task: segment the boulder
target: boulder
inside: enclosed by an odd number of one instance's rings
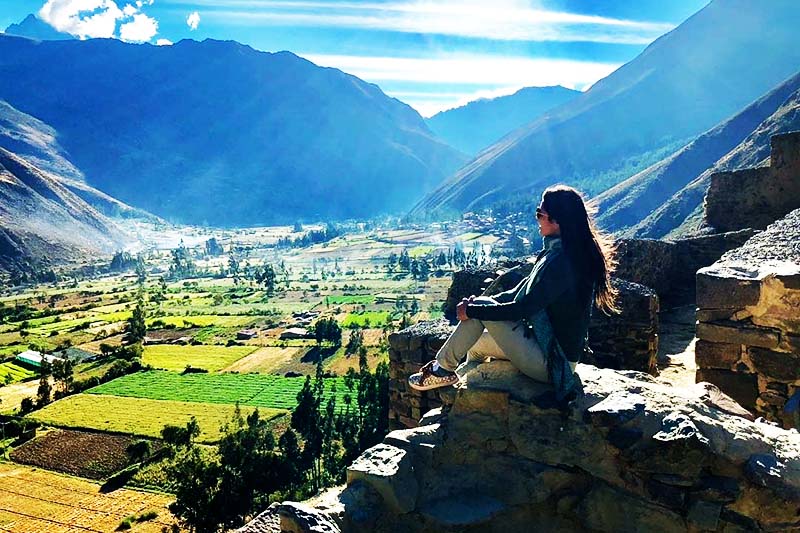
[[[537,531],[718,531],[800,529],[800,433],[757,420],[710,383],[681,390],[659,382],[644,372],[606,370],[582,364],[577,367],[585,392],[566,412],[553,408],[549,386],[531,381],[506,361],[483,362],[465,373],[459,387],[442,389],[442,407],[426,415],[420,427],[390,432],[383,442],[366,451],[349,469],[347,486],[338,498],[352,503],[343,507],[343,531],[395,532],[526,531],[535,523]],[[372,495],[368,520],[356,516],[365,493]]]

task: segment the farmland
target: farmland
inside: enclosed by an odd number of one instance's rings
[[[235,346],[227,347],[211,345],[192,345],[188,346],[174,345],[153,345],[144,347],[143,362],[156,368],[165,370],[182,371],[188,366],[204,369],[213,372],[228,366],[253,352],[257,347],[245,346]]]
[[[273,409],[292,409],[296,404],[296,396],[303,386],[305,377],[285,377],[266,374],[235,374],[231,373],[211,374],[181,374],[163,371],[151,371],[128,375],[89,390],[89,396],[100,396],[109,395],[156,400],[225,404],[232,405],[236,404]],[[335,383],[337,388],[337,402],[340,407],[344,406],[343,395],[347,392],[343,378],[326,378],[326,399],[332,394],[331,389]]]
[[[166,495],[122,489],[104,494],[97,483],[19,465],[0,463],[0,530],[15,533],[71,533],[78,531],[105,533],[114,531],[126,517],[154,510],[158,514],[154,519],[136,524],[129,530],[136,533],[159,533],[163,527],[170,527],[175,522],[166,506],[173,499]]]
[[[455,264],[433,263],[435,254],[454,256],[447,240],[468,230],[385,229],[345,233],[331,240],[302,247],[275,248],[277,238],[297,237],[291,227],[224,230],[179,227],[155,230],[134,224],[149,244],[141,253],[144,271],[108,271],[109,258],[99,259],[91,274],[69,274],[52,283],[13,288],[0,284],[0,385],[0,407],[4,414],[27,417],[42,424],[37,438],[19,445],[8,440],[8,457],[18,466],[0,464],[0,531],[114,531],[125,517],[156,508],[160,516],[156,520],[133,525],[133,531],[158,531],[172,519],[164,508],[170,497],[120,489],[101,495],[96,484],[47,471],[58,471],[89,479],[104,479],[128,465],[127,445],[147,437],[158,447],[165,424],[183,426],[194,417],[200,428],[201,453],[214,453],[223,426],[231,419],[237,402],[245,417],[257,408],[277,438],[288,426],[306,376],[313,376],[319,363],[325,376],[325,398],[335,394],[337,409],[344,410],[347,390],[343,376],[351,367],[359,367],[359,349],[344,353],[356,330],[361,334],[360,352],[371,369],[388,360],[387,335],[404,324],[438,315]],[[51,376],[49,396],[40,402],[39,372],[14,363],[13,354],[29,349],[50,353],[72,347],[87,357],[76,357],[72,383]],[[131,473],[128,485],[168,491],[176,489],[168,467],[174,457],[161,457]],[[319,318],[333,319],[343,329],[341,339],[317,341],[313,331]],[[138,306],[144,316],[143,335],[132,341],[128,324]],[[174,263],[174,249],[183,240],[190,265]],[[34,491],[23,499],[21,485],[54,486],[52,494]],[[276,276],[271,287],[256,275],[269,266]],[[213,236],[223,250],[212,256],[203,244]],[[402,265],[395,258],[402,255],[415,263]],[[71,493],[81,493],[81,501],[70,500]],[[411,272],[425,262],[425,273]],[[482,237],[470,236],[476,246]],[[286,338],[289,328],[297,338]]]
[[[27,442],[13,451],[10,456],[16,462],[87,478],[101,480],[106,478],[129,465],[130,461],[125,449],[136,439],[126,436],[66,430],[53,430]]]
[[[13,362],[5,362],[0,365],[0,383],[4,383],[6,384],[21,381],[34,377],[35,373],[34,371],[30,369]]]
[[[221,426],[229,420],[234,412],[234,405],[228,404],[175,401],[93,394],[78,394],[57,401],[34,413],[32,417],[39,422],[57,427],[83,429],[158,438],[165,425],[184,425],[194,416],[201,427],[200,442],[213,442],[219,439]],[[287,411],[260,407],[262,418],[273,419],[282,415]],[[242,406],[242,414],[250,414],[256,407]]]

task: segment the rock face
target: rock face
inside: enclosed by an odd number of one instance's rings
[[[754,422],[735,414],[735,403],[707,383],[691,389],[674,389],[638,372],[622,372],[582,365],[577,368],[586,394],[569,414],[547,408],[548,387],[523,376],[507,361],[493,361],[476,366],[458,389],[450,388],[443,394],[443,408],[425,416],[418,428],[394,431],[356,460],[349,470],[347,487],[337,492],[338,505],[317,506],[316,525],[326,517],[336,525],[324,531],[382,532],[575,531],[783,531],[800,527],[800,434],[762,422]]]
[[[769,167],[751,168],[713,174],[705,200],[705,223],[718,231],[733,231],[745,228],[763,229],[772,222],[782,217],[792,210],[800,207],[800,132],[772,136],[771,142],[772,149]]]
[[[617,251],[618,265],[615,275],[623,279],[644,285],[655,290],[661,300],[667,303],[680,303],[687,299],[693,302],[695,294],[695,274],[698,269],[713,264],[726,252],[740,246],[758,231],[751,229],[745,229],[737,231],[680,239],[672,241],[647,239],[622,239],[617,242],[618,247]]]
[[[800,394],[800,208],[747,241],[742,247],[727,253],[718,262],[697,272],[697,343],[696,347],[697,379],[714,383],[746,407],[772,420],[779,421],[787,427],[798,427],[798,411],[795,405],[786,403],[794,396]]]

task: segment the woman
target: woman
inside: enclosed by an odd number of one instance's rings
[[[554,383],[560,399],[568,394],[573,386],[573,372],[586,346],[589,321],[593,301],[604,313],[616,312],[614,301],[616,294],[611,285],[610,278],[614,265],[612,241],[598,230],[580,193],[571,187],[559,185],[546,189],[535,212],[540,232],[544,239],[544,247],[537,257],[531,273],[511,290],[489,297],[484,296],[465,298],[457,305],[456,312],[459,324],[432,361],[425,364],[419,372],[409,377],[409,385],[419,391],[456,384],[459,380],[455,370],[465,353],[469,363],[483,362],[488,357],[510,360],[520,371],[537,381]]]

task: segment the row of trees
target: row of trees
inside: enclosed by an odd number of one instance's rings
[[[348,465],[362,452],[380,441],[388,431],[388,365],[381,362],[373,374],[367,365],[366,350],[360,350],[358,371],[351,368],[345,378],[344,406],[337,405],[335,385],[327,391],[320,360],[314,378],[307,376],[302,389],[297,396],[298,403],[291,416],[291,425],[276,439],[268,422],[262,418],[257,409],[245,417],[238,406],[231,421],[223,429],[223,437],[212,451],[196,445],[194,441],[200,431],[195,420],[184,427],[166,426],[162,436],[174,451],[174,457],[168,473],[175,482],[176,501],[169,508],[192,531],[203,533],[238,527],[264,509],[273,501],[288,499],[304,499],[325,487],[344,482]]]

